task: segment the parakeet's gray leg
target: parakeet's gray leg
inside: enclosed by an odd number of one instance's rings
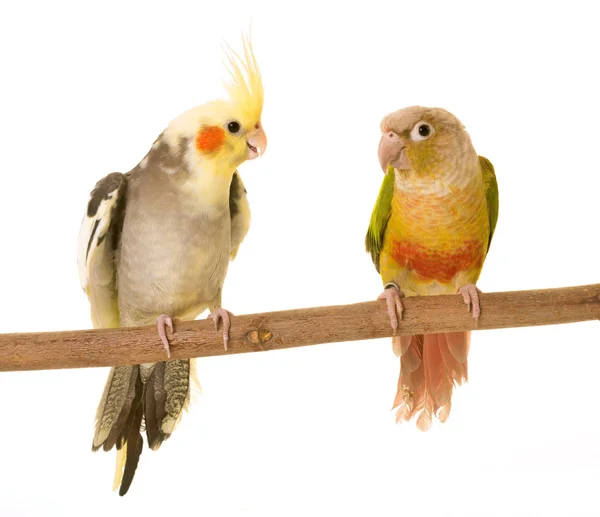
[[[482,292],[473,284],[468,284],[458,289],[458,291],[462,296],[465,303],[475,319],[478,320],[480,313],[479,295]]]
[[[172,334],[173,332],[173,325],[172,320],[167,314],[161,314],[157,319],[157,327],[159,336],[162,342],[163,346],[167,353],[168,358],[170,358],[170,348],[168,339],[166,335],[165,323],[169,328]]]
[[[215,330],[218,330],[219,321],[222,320],[223,324],[223,336],[224,348],[227,352],[228,348],[229,332],[231,323],[230,318],[230,313],[226,310],[222,308],[218,308],[213,311],[208,315],[207,319],[212,318],[214,322]]]
[[[386,285],[384,291],[378,296],[378,300],[386,300],[388,312],[390,317],[390,321],[393,331],[397,330],[399,319],[402,319],[403,307],[401,299],[404,295],[395,284],[390,283]]]

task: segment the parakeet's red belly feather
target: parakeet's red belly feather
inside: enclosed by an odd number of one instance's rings
[[[461,271],[482,267],[484,257],[481,241],[475,240],[464,241],[454,248],[445,250],[437,250],[414,242],[404,241],[392,241],[391,246],[391,256],[400,267],[411,270],[424,280],[432,280],[442,283],[448,283]]]

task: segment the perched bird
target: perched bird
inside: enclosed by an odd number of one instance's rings
[[[98,182],[92,192],[80,230],[78,260],[81,284],[91,303],[91,316],[95,328],[121,327],[157,324],[157,346],[162,342],[168,359],[170,353],[166,328],[173,332],[173,318],[191,321],[208,308],[217,328],[222,320],[224,345],[227,350],[230,315],[221,305],[222,290],[230,259],[234,258],[249,229],[250,213],[245,187],[236,169],[239,165],[264,153],[267,142],[261,123],[263,103],[263,84],[249,39],[245,39],[243,58],[232,50],[227,53],[231,81],[227,85],[229,99],[212,101],[181,114],[160,134],[145,157],[128,174],[112,173]],[[92,450],[117,448],[117,466],[114,485],[123,496],[130,487],[143,446],[142,431],[144,427],[149,447],[155,450],[171,435],[188,405],[195,377],[193,361],[185,359],[112,368],[97,411]]]
[[[366,238],[366,247],[385,286],[380,298],[386,301],[392,327],[396,331],[403,309],[401,297],[408,296],[460,293],[475,319],[480,315],[479,292],[476,286],[496,225],[498,214],[498,189],[494,169],[490,161],[476,154],[468,134],[459,120],[445,109],[412,106],[392,113],[382,120],[378,156],[385,175],[371,218]],[[470,341],[470,331],[426,335],[394,336],[392,340],[394,353],[400,356],[400,375],[394,404],[397,422],[408,421],[418,414],[417,425],[423,432],[430,428],[434,416],[443,422],[449,417],[453,387],[467,381],[467,359]]]

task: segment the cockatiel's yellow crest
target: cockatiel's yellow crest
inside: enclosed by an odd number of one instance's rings
[[[243,58],[228,45],[225,49],[227,61],[226,65],[232,79],[225,86],[228,92],[232,106],[240,118],[244,126],[256,120],[260,120],[263,107],[264,95],[264,88],[260,71],[253,50],[250,36],[243,38]]]

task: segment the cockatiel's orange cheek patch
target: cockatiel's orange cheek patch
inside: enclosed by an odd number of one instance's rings
[[[224,129],[218,126],[209,126],[202,129],[198,134],[196,140],[196,146],[199,151],[204,153],[208,153],[216,151],[223,145],[225,138],[225,133]]]

